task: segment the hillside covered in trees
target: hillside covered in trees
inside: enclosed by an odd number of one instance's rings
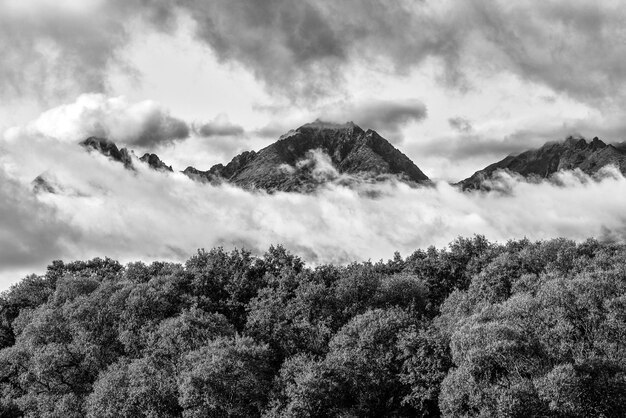
[[[626,406],[626,246],[590,240],[579,244],[562,238],[538,243],[522,240],[495,245],[480,236],[458,239],[442,250],[431,248],[385,262],[310,267],[281,247],[271,247],[262,258],[243,251],[200,250],[183,265],[159,262],[122,265],[110,259],[51,264],[45,275],[27,277],[0,296],[0,417],[245,417],[486,416],[603,417],[623,416]]]

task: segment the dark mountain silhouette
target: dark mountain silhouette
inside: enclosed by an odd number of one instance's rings
[[[259,151],[246,151],[236,156],[226,165],[218,164],[205,171],[189,167],[182,172],[194,180],[216,184],[225,182],[247,189],[259,189],[269,191],[311,192],[321,184],[331,181],[347,185],[355,181],[376,181],[393,178],[412,184],[427,184],[430,180],[410,159],[373,130],[365,131],[353,123],[337,124],[317,121],[302,126],[282,136],[278,141]],[[114,142],[105,138],[89,137],[79,144],[91,152],[98,152],[123,165],[130,170],[135,170],[133,163],[133,152],[125,148],[118,148]],[[138,159],[157,171],[172,172],[172,167],[163,162],[156,154],[147,153]],[[55,193],[57,188],[44,172],[32,182],[34,191]]]
[[[133,169],[131,154],[127,148],[118,149],[115,143],[108,139],[95,137],[89,137],[79,144],[90,151],[95,150],[115,161],[122,163],[126,168]]]
[[[90,137],[80,143],[80,145],[91,151],[97,151],[115,161],[122,163],[127,169],[134,169],[132,158],[133,152],[125,148],[118,149],[117,145],[112,141],[106,138]],[[171,166],[166,165],[156,154],[146,153],[138,159],[157,171],[173,171]]]
[[[171,172],[173,171],[172,167],[167,165],[162,161],[160,159],[156,154],[147,153],[138,159],[147,164],[155,170],[160,171],[167,171]]]
[[[504,170],[521,175],[528,178],[548,178],[558,171],[579,169],[585,173],[591,175],[595,174],[602,168],[608,165],[615,165],[622,173],[626,174],[626,143],[613,145],[604,143],[596,137],[589,142],[582,138],[569,137],[563,142],[548,142],[540,148],[523,152],[517,155],[510,155],[500,161],[490,165],[457,184],[465,190],[488,189],[485,181],[491,179],[497,171]]]
[[[98,152],[116,162],[123,164],[125,168],[134,171],[133,158],[134,153],[126,148],[118,148],[114,142],[108,139],[92,136],[78,143],[90,152]],[[34,193],[59,193],[64,187],[57,183],[54,177],[53,173],[44,172],[34,179],[31,183]],[[139,160],[148,165],[153,169],[159,171],[172,171],[172,168],[161,161],[157,155],[146,153]]]
[[[331,180],[342,180],[341,175],[369,180],[376,180],[394,176],[404,181],[417,184],[428,183],[428,177],[406,156],[373,130],[364,131],[352,122],[341,124],[326,123],[319,120],[303,126],[282,136],[278,141],[257,152],[247,151],[237,156],[226,165],[218,164],[203,172],[193,167],[185,168],[184,173],[193,178],[211,182],[225,181],[249,189],[262,189],[270,191],[309,191],[319,184]]]

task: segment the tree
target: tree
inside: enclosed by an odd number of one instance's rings
[[[398,344],[403,362],[402,365],[401,382],[409,386],[410,390],[401,402],[412,406],[423,417],[434,417],[440,414],[438,403],[441,384],[453,364],[449,347],[449,339],[433,323],[426,323],[419,327],[413,327],[401,334]]]
[[[110,366],[106,371],[102,372],[94,385],[93,391],[86,400],[87,417],[100,418],[134,417],[157,418],[179,417],[182,410],[178,403],[177,394],[176,376],[171,366],[149,357],[130,361],[125,359]]]
[[[270,354],[267,346],[255,343],[250,337],[238,337],[232,338],[217,338],[205,346],[186,355],[182,362],[182,371],[179,378],[179,401],[182,408],[184,417],[189,418],[212,416],[244,417],[259,416],[266,402],[272,377],[270,366]]]
[[[287,361],[280,372],[280,391],[274,396],[274,401],[267,415],[284,417],[297,416],[372,416],[409,414],[410,408],[402,404],[402,398],[408,394],[408,386],[401,381],[400,374],[402,363],[398,340],[399,334],[411,325],[412,320],[408,314],[398,309],[381,310],[377,309],[368,311],[355,317],[338,332],[330,342],[328,354],[317,362],[309,357],[297,356]]]

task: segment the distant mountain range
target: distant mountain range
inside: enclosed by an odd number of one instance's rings
[[[346,185],[354,181],[374,182],[393,178],[415,186],[431,184],[430,180],[409,158],[376,132],[372,130],[365,131],[353,123],[337,124],[317,121],[300,127],[280,137],[278,141],[258,151],[246,151],[236,156],[227,165],[217,164],[204,171],[189,166],[181,172],[194,180],[213,184],[228,183],[244,188],[269,191],[310,192],[328,181]],[[550,142],[539,148],[509,156],[476,172],[470,177],[456,184],[464,190],[488,190],[495,174],[502,170],[519,174],[528,178],[548,178],[558,171],[578,169],[591,176],[607,165],[613,165],[626,175],[626,142],[618,144],[606,144],[596,137],[589,142],[582,138],[569,137],[563,142]],[[79,144],[91,152],[98,152],[123,165],[130,170],[135,170],[134,153],[126,148],[118,148],[116,144],[105,138],[90,137]],[[172,167],[163,162],[156,154],[147,153],[136,159],[157,171],[173,172]],[[43,173],[33,181],[33,189],[38,192],[56,192],[57,188]]]
[[[569,137],[563,142],[550,142],[537,149],[529,150],[516,155],[510,155],[500,161],[490,165],[457,184],[465,190],[488,189],[487,180],[492,179],[495,173],[501,170],[519,174],[527,178],[548,178],[559,171],[579,169],[583,172],[590,175],[596,174],[600,169],[608,165],[614,165],[624,174],[626,174],[626,142],[613,145],[604,143],[596,137],[589,142],[582,138]]]

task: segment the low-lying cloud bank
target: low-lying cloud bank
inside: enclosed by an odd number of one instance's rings
[[[396,250],[405,255],[429,245],[444,246],[456,237],[482,233],[492,240],[526,237],[538,239],[560,236],[581,240],[593,236],[606,239],[622,239],[626,233],[626,179],[615,171],[607,170],[602,181],[595,181],[579,173],[564,173],[559,176],[559,185],[549,182],[533,184],[506,175],[498,179],[509,193],[464,193],[443,182],[433,187],[413,188],[401,183],[361,184],[348,188],[333,183],[312,195],[280,193],[273,194],[253,193],[229,186],[212,186],[191,181],[180,173],[166,174],[153,171],[140,164],[138,172],[132,172],[100,155],[87,153],[76,145],[45,138],[0,143],[0,287],[4,288],[21,277],[10,276],[14,270],[41,272],[52,259],[84,259],[97,256],[109,256],[122,261],[164,259],[181,261],[201,247],[244,247],[258,253],[265,251],[270,244],[282,244],[312,262],[346,263],[355,260],[390,258]],[[30,180],[43,170],[62,187],[63,193],[33,195]]]

